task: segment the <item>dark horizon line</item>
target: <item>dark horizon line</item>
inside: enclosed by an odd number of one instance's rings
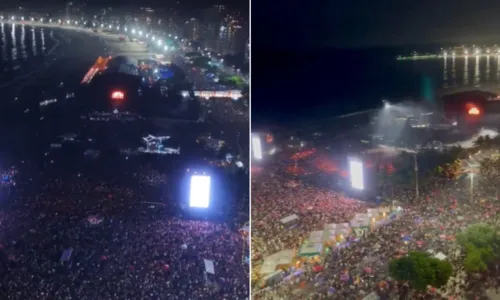
[[[436,42],[426,43],[403,44],[385,45],[375,45],[353,46],[321,46],[307,45],[291,48],[287,48],[282,45],[263,46],[259,45],[252,45],[252,51],[287,52],[291,53],[302,52],[331,52],[329,51],[338,52],[354,52],[358,51],[363,52],[371,50],[376,51],[384,51],[398,49],[407,49],[416,48],[413,50],[436,48],[438,51],[441,47],[446,48],[464,45],[467,46],[477,45],[481,46],[486,45],[500,45],[500,39],[497,41],[493,41],[478,43],[459,43],[461,42],[453,43],[447,42],[442,44],[434,43]]]

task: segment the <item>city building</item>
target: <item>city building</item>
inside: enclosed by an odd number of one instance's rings
[[[213,5],[205,10],[203,14],[203,22],[205,27],[204,32],[204,47],[214,50],[218,50],[219,30],[222,23],[223,17],[226,12],[226,7],[223,5]]]
[[[245,52],[245,63],[248,63],[250,59],[250,40],[248,39],[246,43]]]
[[[235,14],[227,14],[223,20],[220,26],[218,34],[218,39],[217,52],[224,54],[235,55],[239,53],[243,53],[245,50],[245,44],[248,37],[247,30],[244,29],[244,24],[242,19],[239,14],[233,13]]]
[[[199,20],[195,18],[192,18],[185,22],[183,30],[183,34],[184,38],[189,39],[187,40],[197,41],[204,37],[203,28],[202,24],[201,24],[200,20]]]

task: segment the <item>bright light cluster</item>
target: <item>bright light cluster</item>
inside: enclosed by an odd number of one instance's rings
[[[255,135],[253,136],[252,137],[252,147],[253,157],[258,160],[263,159],[262,150],[261,140],[259,136]]]

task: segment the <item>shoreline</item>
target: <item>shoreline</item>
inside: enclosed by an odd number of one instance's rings
[[[0,84],[0,90],[7,90],[12,87],[18,89],[31,84],[35,77],[40,76],[47,72],[55,66],[62,65],[66,66],[58,70],[65,69],[67,65],[57,62],[62,59],[67,59],[68,55],[62,51],[53,57],[55,51],[63,47],[69,47],[70,56],[70,60],[74,59],[75,64],[79,64],[83,61],[94,61],[100,55],[104,55],[105,50],[110,51],[115,55],[126,55],[132,51],[145,56],[149,55],[144,46],[141,50],[140,44],[135,47],[125,44],[113,43],[110,35],[103,33],[96,33],[79,28],[75,28],[71,26],[63,26],[34,22],[27,23],[15,22],[7,23],[12,24],[51,29],[58,29],[51,38],[55,42],[53,46],[43,54],[43,58],[41,58],[40,65],[33,68],[29,68]],[[77,40],[86,40],[87,38],[94,40],[93,42],[81,43],[84,48],[76,51],[73,43]],[[68,72],[72,73],[79,67],[73,65],[69,68]],[[97,50],[94,41],[100,41],[99,42],[102,49]],[[91,50],[86,58],[81,56],[86,54],[87,50]],[[20,87],[15,85],[23,80]],[[86,71],[82,69],[82,77]],[[90,67],[91,63],[87,65]]]

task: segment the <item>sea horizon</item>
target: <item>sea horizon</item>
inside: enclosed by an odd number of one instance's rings
[[[256,125],[263,125],[267,123],[290,123],[343,115],[382,106],[382,100],[394,101],[428,99],[434,102],[440,93],[457,89],[475,89],[500,83],[500,62],[497,56],[486,57],[456,58],[400,61],[396,60],[397,55],[409,54],[413,50],[424,52],[439,51],[440,47],[436,45],[426,45],[416,49],[412,46],[390,47],[341,50],[337,49],[310,49],[291,51],[270,50],[268,53],[271,58],[268,62],[252,61],[252,122]]]

